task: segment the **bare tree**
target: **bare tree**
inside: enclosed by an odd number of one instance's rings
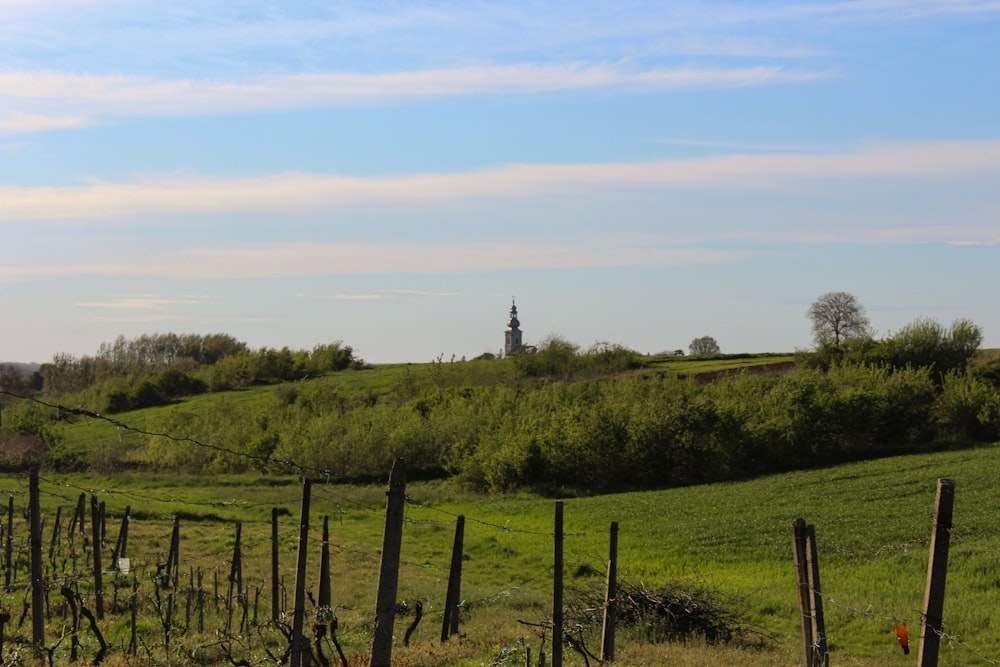
[[[853,294],[847,292],[840,291],[824,293],[809,308],[808,315],[811,320],[814,339],[817,345],[830,344],[838,349],[846,340],[870,333],[870,323],[864,308]]]
[[[719,354],[720,348],[716,340],[710,336],[705,336],[693,339],[689,347],[689,351],[691,355]]]

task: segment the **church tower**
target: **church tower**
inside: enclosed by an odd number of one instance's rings
[[[522,333],[519,327],[520,325],[517,315],[517,308],[512,298],[512,304],[509,313],[505,335],[505,343],[504,350],[505,356],[509,356],[518,350],[522,347]]]

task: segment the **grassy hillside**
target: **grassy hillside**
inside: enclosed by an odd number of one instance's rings
[[[912,664],[916,652],[936,481],[942,477],[956,480],[956,503],[944,622],[951,641],[944,642],[942,665],[979,665],[1000,659],[994,600],[1000,581],[1000,506],[998,446],[968,450],[899,457],[730,483],[565,500],[567,605],[582,591],[600,591],[610,521],[620,523],[620,578],[654,591],[668,583],[712,591],[763,638],[763,649],[670,644],[648,647],[636,629],[619,631],[620,665],[799,665],[798,624],[789,525],[799,515],[816,526],[832,663],[870,667]],[[444,482],[411,483],[404,530],[399,600],[424,603],[425,618],[409,648],[401,647],[400,634],[413,615],[397,619],[397,654],[402,665],[484,665],[506,648],[518,656],[526,643],[537,656],[540,641],[522,621],[537,623],[550,618],[553,500],[530,495],[471,496]],[[261,614],[266,616],[271,507],[281,507],[281,556],[284,569],[294,561],[300,485],[294,478],[185,478],[169,476],[126,475],[110,477],[44,476],[43,512],[48,527],[55,506],[62,505],[64,521],[79,492],[94,493],[107,504],[111,532],[126,504],[135,512],[130,540],[133,568],[148,574],[163,558],[169,540],[171,515],[182,516],[181,571],[200,567],[209,581],[214,570],[225,585],[233,543],[233,520],[243,521],[244,580],[263,587]],[[309,572],[318,568],[320,516],[331,517],[334,591],[345,651],[360,663],[369,646],[383,517],[384,487],[316,483],[313,492]],[[438,638],[455,515],[466,516],[463,637],[442,646]],[[892,633],[892,623],[905,620],[911,627],[913,654],[904,657]],[[207,638],[189,634],[174,637],[181,652],[206,644]],[[24,478],[6,477],[3,490],[23,499]],[[588,624],[580,628],[587,645],[595,651],[599,629]],[[19,610],[22,593],[18,589],[2,597],[5,608]],[[579,655],[567,650],[565,664],[584,664]]]

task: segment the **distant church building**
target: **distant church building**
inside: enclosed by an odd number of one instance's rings
[[[505,341],[504,352],[505,356],[509,356],[518,350],[522,348],[522,333],[519,327],[520,323],[517,316],[517,308],[512,298],[512,304],[509,313],[505,335]]]

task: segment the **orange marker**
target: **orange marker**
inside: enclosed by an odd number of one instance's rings
[[[909,654],[909,635],[908,626],[905,624],[898,624],[894,625],[894,630],[902,648],[904,654]]]

